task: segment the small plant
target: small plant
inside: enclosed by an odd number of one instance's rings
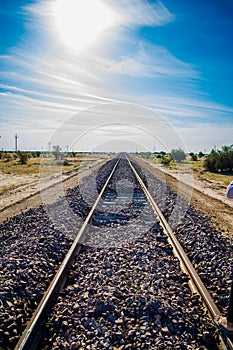
[[[19,159],[21,165],[26,165],[29,157],[27,152],[24,152],[18,151],[18,155]]]
[[[172,159],[169,157],[170,158],[163,156],[160,158],[160,163],[166,166],[168,166],[170,163]]]
[[[197,161],[198,159],[198,158],[196,154],[192,154],[191,157],[192,162],[193,161]]]
[[[10,162],[12,159],[12,155],[10,153],[6,152],[4,152],[2,158],[5,162]]]
[[[70,164],[68,160],[66,159],[64,159],[63,165],[66,166],[70,166]]]

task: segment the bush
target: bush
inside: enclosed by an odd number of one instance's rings
[[[197,161],[198,159],[198,158],[196,154],[192,154],[191,157],[192,162],[193,161]]]
[[[2,156],[2,159],[6,162],[8,162],[12,160],[12,156],[11,153],[4,152]]]
[[[164,156],[163,155],[160,159],[160,163],[166,166],[168,166],[170,164],[171,160],[170,156],[169,158]]]
[[[66,166],[70,166],[70,164],[68,160],[66,159],[64,159],[63,165]]]
[[[184,160],[186,159],[186,155],[184,151],[183,150],[179,148],[180,149],[172,149],[171,154],[172,157],[174,161],[177,161],[179,163]]]
[[[204,157],[205,154],[204,153],[200,151],[198,154],[199,159],[200,158]]]
[[[17,153],[19,158],[20,164],[23,165],[27,164],[27,163],[29,156],[27,152],[24,152],[18,151],[18,153]]]
[[[206,158],[204,162],[204,168],[207,170],[214,172],[220,171],[222,172],[226,171],[226,172],[230,171],[231,173],[233,170],[233,146],[223,146],[221,150],[212,149],[210,153]]]

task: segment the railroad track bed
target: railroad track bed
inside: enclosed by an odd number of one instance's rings
[[[188,257],[203,281],[215,302],[221,313],[225,314],[229,300],[230,290],[232,278],[232,264],[233,252],[232,239],[223,236],[221,231],[214,228],[211,223],[210,219],[190,205],[182,198],[178,196],[176,192],[172,191],[164,182],[156,178],[147,170],[143,169],[143,175],[147,182],[148,188],[151,194],[165,217],[169,222],[170,225]],[[171,214],[176,206],[175,215]]]
[[[46,336],[40,345],[40,349],[161,349],[217,349],[216,343],[217,339],[216,330],[197,296],[191,294],[187,281],[187,276],[181,272],[178,260],[172,256],[171,247],[158,232],[158,227],[152,227],[144,238],[138,238],[133,244],[129,244],[122,248],[111,248],[107,249],[95,248],[84,248],[78,257],[69,276],[67,284],[57,302],[47,323],[45,332]]]
[[[190,292],[187,275],[180,271],[179,260],[173,256],[172,249],[160,225],[142,195],[124,160],[121,160],[103,200],[98,205],[83,246],[69,274],[65,287],[58,298],[47,321],[43,339],[40,344],[40,349],[139,349],[217,349],[217,331],[197,295]],[[0,293],[0,346],[4,349],[13,349],[25,325],[40,300],[43,293],[86,216],[98,193],[92,191],[94,180],[99,193],[116,161],[112,160],[100,168],[96,174],[85,180],[82,186],[68,191],[67,196],[49,207],[49,212],[55,220],[56,224],[50,222],[43,208],[34,209],[9,220],[2,224],[1,260],[4,268],[1,272]],[[230,284],[231,242],[210,226],[209,220],[189,206],[186,216],[174,224],[174,229],[183,241],[182,243],[207,283],[221,311],[226,309],[229,284]],[[143,169],[134,164],[155,199],[160,201],[162,210],[168,218],[177,200],[177,196],[172,192],[159,180]],[[79,219],[71,218],[67,203]],[[183,199],[179,199],[180,212],[184,209]],[[213,244],[207,241],[214,237]],[[214,250],[218,249],[218,254],[214,255]]]
[[[86,236],[82,241],[84,245],[70,272],[66,285],[53,308],[43,331],[43,339],[39,345],[39,349],[182,349],[217,349],[217,338],[216,329],[205,310],[199,297],[191,292],[188,283],[188,277],[180,268],[180,262],[173,254],[173,250],[159,222],[156,218],[137,182],[133,174],[129,172],[126,160],[121,160],[114,174],[111,182],[105,191],[104,197],[96,209]],[[116,195],[116,184],[118,184],[118,190]]]
[[[80,185],[68,191],[66,197],[59,200],[56,203],[34,209],[30,209],[26,212],[16,216],[0,224],[0,349],[13,349],[31,317],[64,257],[73,242],[75,231],[79,229],[88,213],[93,202],[96,198],[94,193],[87,191],[94,179],[98,174],[97,170],[91,175],[84,179]],[[111,162],[105,168],[105,177],[101,171],[97,181],[99,186],[103,185],[105,178],[112,167]],[[72,209],[76,214],[75,220],[67,216],[67,202],[72,204]],[[85,197],[86,201],[83,200],[81,191],[85,191]],[[51,221],[51,216],[56,219],[56,224]]]

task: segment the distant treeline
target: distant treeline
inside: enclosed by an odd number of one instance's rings
[[[223,146],[221,150],[216,149],[212,149],[212,151],[206,157],[204,164],[205,169],[214,172],[219,172],[217,171],[226,172],[232,172],[233,170],[233,145],[229,146]]]
[[[204,154],[202,151],[197,154],[193,153],[194,152],[188,153],[192,161],[196,161],[201,158],[205,157],[203,165],[204,169],[208,171],[215,172],[233,172],[233,145],[229,146],[223,146],[220,150],[215,148],[211,150],[210,154]],[[186,160],[187,154],[183,150],[179,148],[180,149],[172,149],[170,153],[164,152],[163,151],[159,152],[145,152],[142,154],[144,158],[149,158],[152,154],[158,158],[159,158],[160,163],[167,166],[171,164],[172,162],[176,162],[180,163]]]

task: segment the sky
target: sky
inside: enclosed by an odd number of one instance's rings
[[[153,1],[134,0],[0,0],[0,149],[15,150],[15,135],[18,135],[18,150],[48,150],[58,144],[63,150],[78,151],[169,151],[173,148],[181,148],[188,152],[208,152],[213,148],[233,144],[233,1],[229,0],[207,0],[203,1],[171,0]]]

